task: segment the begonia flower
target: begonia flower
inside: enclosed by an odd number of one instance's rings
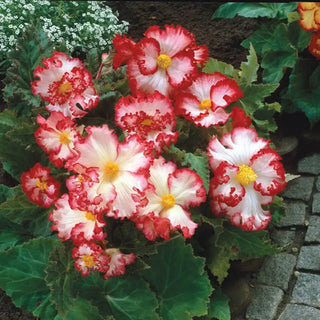
[[[23,192],[27,195],[30,201],[42,207],[48,208],[53,203],[57,200],[60,194],[60,183],[56,180],[50,174],[51,170],[47,167],[43,167],[40,163],[36,163],[34,167],[33,167],[27,172],[22,173],[21,177],[22,187]]]
[[[55,202],[56,209],[53,210],[49,215],[49,220],[55,223],[51,228],[52,231],[58,231],[57,236],[64,241],[71,238],[75,244],[80,243],[84,241],[97,240],[103,240],[106,235],[102,229],[105,224],[101,214],[94,214],[88,211],[83,211],[75,209],[71,209],[69,203],[69,198],[68,194],[64,194],[62,197]]]
[[[109,267],[109,263],[111,259],[109,255],[105,255],[103,249],[97,244],[93,242],[88,243],[83,243],[78,246],[80,247],[74,247],[72,251],[72,258],[76,259],[75,262],[75,268],[80,272],[82,276],[86,276],[90,274],[91,271],[98,271],[104,273],[108,271]]]
[[[115,123],[124,130],[127,137],[134,135],[137,135],[141,140],[143,142],[147,143],[149,149],[153,149],[157,155],[161,153],[163,146],[169,147],[170,143],[176,143],[179,132],[174,130],[176,123],[174,112],[171,102],[167,97],[156,91],[154,94],[145,94],[138,93],[137,97],[129,96],[120,99],[115,107]]]
[[[187,119],[193,122],[198,126],[203,126],[207,128],[212,125],[224,124],[228,119],[230,115],[224,110],[230,103],[238,100],[243,94],[238,84],[233,80],[218,72],[213,74],[199,73],[190,87],[180,93],[177,97],[175,105],[176,110],[176,114],[182,115]]]
[[[172,25],[165,25],[165,30],[160,30],[159,26],[151,26],[145,33],[145,38],[141,39],[137,44],[127,44],[127,50],[126,54],[120,50],[114,65],[116,66],[120,63],[127,63],[127,73],[131,90],[135,94],[139,91],[147,93],[152,93],[156,90],[167,96],[172,95],[174,90],[178,88],[185,88],[191,85],[192,81],[197,73],[197,63],[202,64],[208,59],[208,51],[206,46],[197,46],[195,42],[194,35],[179,25],[175,27]]]
[[[189,169],[177,169],[176,165],[172,162],[165,162],[164,158],[160,157],[155,159],[153,164],[150,168],[150,176],[149,181],[151,185],[145,193],[145,196],[148,201],[145,205],[141,205],[137,213],[133,218],[133,222],[140,216],[147,216],[150,218],[151,213],[155,217],[168,219],[170,222],[170,230],[181,229],[185,238],[191,237],[194,233],[197,226],[190,218],[191,214],[188,210],[190,206],[197,206],[206,200],[206,192],[201,179],[198,174]],[[169,231],[164,229],[166,222],[162,225],[157,221],[157,225],[152,225],[152,220],[149,220],[149,224],[142,223],[138,219],[136,224],[138,228],[142,229],[148,239],[154,240],[154,236],[159,236],[166,238]]]
[[[116,51],[113,58],[113,67],[115,70],[119,68],[122,64],[126,64],[128,61],[133,55],[135,50],[135,46],[136,44],[131,38],[127,38],[126,35],[124,35],[116,34],[113,40],[113,46]]]
[[[308,48],[310,53],[315,56],[315,57],[320,58],[320,31],[319,31],[315,33],[312,33],[311,38],[311,40]]]
[[[74,143],[82,138],[76,129],[76,125],[70,118],[63,115],[63,113],[53,111],[47,120],[38,114],[37,121],[40,126],[35,133],[35,137],[38,144],[43,148],[45,152],[49,154],[49,158],[52,163],[58,168],[62,167],[65,161],[70,159],[76,155],[74,148]]]
[[[113,248],[109,248],[104,251],[104,254],[110,258],[108,270],[105,273],[104,278],[107,279],[111,277],[114,277],[119,276],[125,274],[125,269],[126,265],[133,263],[135,259],[135,255],[133,253],[127,254],[123,254],[119,249]]]
[[[299,2],[298,5],[298,11],[301,15],[299,22],[300,26],[305,30],[307,31],[318,30],[320,29],[320,3],[316,2]]]
[[[50,104],[45,107],[49,111],[59,111],[72,119],[82,117],[88,113],[84,110],[90,110],[98,104],[99,98],[93,86],[91,74],[85,69],[81,61],[75,58],[71,59],[64,53],[58,52],[54,52],[51,57],[42,61],[44,66],[37,66],[34,72],[34,77],[40,78],[31,83],[33,95],[38,95]],[[80,108],[76,105],[78,104],[82,107]]]
[[[83,142],[76,143],[75,147],[78,153],[78,158],[71,161],[70,165],[70,169],[76,172],[82,167],[96,171],[97,177],[97,182],[90,181],[90,185],[85,183],[86,188],[81,188],[77,191],[78,205],[80,210],[87,210],[87,207],[95,213],[102,212],[108,212],[106,215],[119,218],[130,217],[136,210],[137,204],[134,195],[143,191],[147,186],[147,181],[148,169],[151,163],[151,151],[147,157],[145,151],[145,146],[139,142],[135,136],[130,137],[123,143],[119,143],[117,136],[106,124],[101,127],[87,127],[86,130],[88,134]]]
[[[247,128],[251,126],[252,122],[251,118],[248,115],[246,118],[245,113],[246,112],[242,109],[236,106],[235,105],[232,109],[231,115],[232,123],[233,128],[239,127],[243,127]]]
[[[254,230],[262,230],[267,226],[271,218],[270,211],[263,207],[272,203],[274,196],[283,190],[286,184],[283,166],[279,161],[281,158],[275,151],[270,148],[268,141],[258,137],[256,131],[248,128],[239,127],[226,134],[219,141],[216,136],[210,141],[208,149],[209,161],[214,177],[210,182],[211,208],[215,215],[220,216],[228,216],[233,224],[247,231]]]

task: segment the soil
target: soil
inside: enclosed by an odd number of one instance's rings
[[[129,30],[127,34],[135,41],[139,41],[148,27],[155,25],[162,27],[166,24],[180,25],[194,34],[198,45],[206,44],[209,50],[209,56],[233,65],[235,68],[239,68],[242,61],[245,61],[248,51],[239,44],[257,29],[267,19],[261,18],[252,18],[236,17],[232,19],[227,19],[219,18],[211,19],[212,15],[223,2],[196,2],[186,1],[182,2],[146,1],[107,1],[104,3],[119,13],[119,19],[129,22]],[[299,135],[299,152],[290,153],[289,155],[284,157],[284,161],[285,167],[294,168],[297,159],[297,155],[302,156],[314,151],[312,141],[313,137],[315,133],[310,130],[308,121],[303,114],[295,114],[291,115],[280,115],[277,119],[280,128],[278,132],[278,136],[289,135]],[[14,306],[9,298],[0,289],[0,320],[31,320],[36,319],[30,314]],[[4,184],[10,185],[13,183],[7,175],[0,177]],[[261,265],[257,262],[255,270],[249,269],[249,272],[253,272]],[[238,267],[237,272],[242,272]],[[296,128],[300,128],[298,133]]]

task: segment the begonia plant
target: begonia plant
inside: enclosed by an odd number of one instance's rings
[[[37,38],[30,34],[21,40],[20,49],[14,52],[15,61],[5,81],[7,109],[0,114],[0,158],[4,169],[16,182],[14,187],[0,185],[0,284],[16,305],[30,311],[41,320],[104,319],[131,320],[145,319],[183,320],[190,319],[230,319],[229,302],[219,288],[226,277],[232,260],[247,260],[275,253],[278,249],[272,245],[266,229],[274,213],[279,214],[284,209],[279,195],[286,183],[280,156],[271,148],[268,134],[275,129],[271,117],[262,120],[258,110],[269,107],[269,117],[276,111],[275,104],[263,101],[277,86],[258,83],[257,72],[259,67],[254,49],[250,48],[247,61],[241,64],[240,70],[209,57],[207,46],[196,44],[194,35],[180,25],[151,26],[137,44],[125,35],[115,35],[114,50],[101,58],[96,51],[89,51],[86,64],[62,52],[54,51],[42,30],[36,30]],[[31,104],[23,106],[24,97],[10,94],[13,73],[20,68],[20,80],[32,75],[29,82],[21,81],[23,92],[36,97]],[[23,64],[24,53],[32,52],[32,64]],[[224,310],[223,318],[216,312],[217,301]]]

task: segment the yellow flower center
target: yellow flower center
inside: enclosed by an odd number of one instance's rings
[[[209,99],[205,99],[201,101],[200,105],[200,109],[209,109],[211,106],[211,100]]]
[[[47,188],[47,183],[45,182],[41,182],[43,181],[38,180],[36,184],[36,186],[42,190],[48,189]]]
[[[72,90],[72,84],[68,81],[65,82],[61,84],[60,85],[58,89],[60,95],[61,94],[66,93]]]
[[[162,197],[162,201],[161,202],[163,206],[167,209],[168,209],[174,206],[175,204],[175,197],[171,194],[167,194]]]
[[[63,132],[59,134],[59,140],[61,144],[69,144],[71,141],[69,137],[69,134],[65,132]]]
[[[95,264],[94,258],[90,255],[84,255],[82,258],[83,263],[84,261],[85,266],[90,268],[94,266]]]
[[[164,54],[160,54],[157,59],[157,64],[159,68],[166,69],[171,66],[171,59],[168,55]]]
[[[151,126],[152,125],[154,121],[151,119],[146,119],[142,121],[141,124],[147,126]]]
[[[88,220],[95,221],[96,219],[96,215],[95,215],[88,211],[85,212],[85,216]]]
[[[252,168],[246,165],[240,165],[239,168],[239,170],[236,177],[238,182],[243,185],[247,185],[255,181],[257,177],[257,175],[253,170]]]
[[[119,168],[117,164],[115,163],[107,163],[105,166],[105,171],[104,169],[105,176],[109,178],[113,178],[118,174]]]

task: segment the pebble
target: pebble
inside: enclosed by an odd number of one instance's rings
[[[320,193],[315,193],[313,196],[312,208],[312,212],[315,213],[320,213]]]
[[[279,320],[319,320],[320,318],[320,310],[317,309],[312,307],[301,305],[292,304],[288,304],[285,309],[281,314],[279,318]]]
[[[246,311],[246,320],[273,320],[276,314],[279,305],[283,297],[283,291],[276,287],[259,285],[255,287],[252,300]]]
[[[310,224],[307,230],[306,236],[305,238],[305,242],[315,242],[320,243],[320,216],[310,216]]]
[[[302,159],[298,162],[298,172],[301,173],[307,173],[311,174],[318,175],[320,174],[320,154],[315,154],[310,156],[309,156]]]
[[[315,178],[313,177],[308,177],[302,176],[300,177],[292,180],[288,182],[286,187],[284,191],[282,192],[282,196],[286,198],[295,199],[306,201],[310,199],[312,192],[314,182]]]
[[[320,275],[311,274],[307,273],[300,273],[296,283],[293,290],[292,295],[291,303],[298,303],[318,308],[320,308]]]
[[[300,251],[298,258],[297,267],[297,269],[301,269],[313,271],[317,271],[320,270],[320,246],[303,246]]]
[[[287,204],[285,217],[284,217],[275,225],[278,227],[303,226],[305,222],[306,209],[306,205],[304,202],[300,201],[287,201],[286,204]]]

